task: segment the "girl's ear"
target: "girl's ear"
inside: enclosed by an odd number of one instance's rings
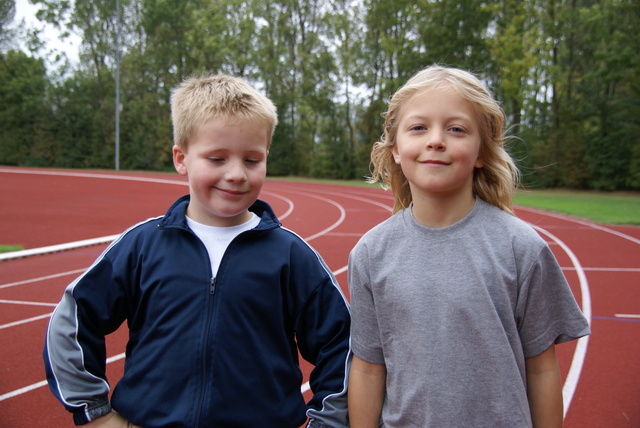
[[[396,164],[400,164],[400,155],[397,146],[397,144],[394,144],[391,149],[392,154],[394,158]]]
[[[476,161],[474,163],[474,167],[479,169],[480,168],[484,167],[485,163],[483,158],[486,151],[484,145],[484,141],[481,139],[477,157]]]
[[[184,160],[185,160],[186,152],[184,149],[176,145],[174,145],[172,150],[173,154],[173,160],[174,166],[177,172],[181,175],[186,176],[187,174],[187,169]]]

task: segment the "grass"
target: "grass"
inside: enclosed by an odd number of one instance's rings
[[[579,217],[606,224],[617,224],[640,225],[640,192],[607,192],[560,190],[522,190],[517,192],[514,201],[516,205],[542,209]]]
[[[17,251],[23,250],[23,247],[19,245],[6,245],[0,244],[0,253],[8,252]]]

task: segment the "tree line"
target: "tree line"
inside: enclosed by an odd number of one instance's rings
[[[121,169],[170,170],[172,139],[169,103],[171,89],[186,77],[206,73],[226,73],[245,77],[273,100],[280,115],[269,159],[269,174],[348,179],[368,175],[370,146],[380,138],[387,99],[417,70],[434,63],[464,68],[480,75],[500,101],[509,119],[509,150],[518,161],[526,185],[536,187],[563,187],[607,190],[640,189],[640,43],[635,33],[640,26],[640,2],[633,0],[197,0],[29,0],[41,8],[38,19],[56,26],[62,33],[80,36],[79,61],[71,63],[62,52],[46,52],[38,30],[27,31],[14,20],[15,0],[0,0],[0,164],[10,165],[109,169],[114,167],[116,68],[120,77],[119,137]]]

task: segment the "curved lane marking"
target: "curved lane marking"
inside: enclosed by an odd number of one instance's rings
[[[308,237],[303,238],[305,241],[309,241],[324,235],[328,233],[336,228],[343,223],[346,216],[346,212],[342,205],[333,200],[305,192],[292,190],[288,190],[289,193],[293,193],[314,198],[330,204],[335,206],[340,212],[340,216],[338,220],[328,227],[321,231]]]
[[[574,395],[585,360],[589,340],[589,336],[584,336],[578,340],[569,371],[562,390],[563,393],[564,411],[563,415],[565,418]],[[530,225],[537,231],[547,236],[559,245],[570,258],[578,276],[582,299],[581,306],[583,312],[590,326],[592,317],[590,291],[586,275],[578,259],[568,246],[562,241],[554,235],[542,228],[534,225]]]
[[[282,221],[284,219],[290,215],[293,211],[295,207],[295,206],[294,202],[290,199],[276,193],[270,191],[266,191],[262,190],[261,194],[269,195],[272,197],[282,200],[287,203],[288,207],[287,211],[281,215],[278,215],[278,219]]]

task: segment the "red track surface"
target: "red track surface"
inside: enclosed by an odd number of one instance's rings
[[[557,347],[563,378],[567,376],[574,357],[586,349],[581,370],[565,383],[565,389],[577,384],[565,421],[565,427],[640,428],[640,233],[639,227],[606,227],[577,219],[523,208],[518,210],[518,215],[535,226],[552,247],[584,311],[592,315],[592,334],[586,344],[568,343]],[[188,191],[183,178],[170,174],[93,172],[0,168],[0,244],[22,244],[26,248],[36,248],[117,234],[139,221],[162,214],[177,197]],[[107,245],[102,244],[0,262],[0,427],[72,427],[71,418],[43,384],[45,378],[41,355],[45,328],[50,314],[67,284],[87,268]],[[380,190],[345,186],[266,181],[261,198],[271,203],[284,225],[308,240],[322,255],[335,273],[348,297],[346,269],[348,253],[363,233],[389,216],[392,196]],[[111,384],[122,374],[123,360],[119,357],[126,341],[126,330],[122,329],[108,337],[108,355],[117,357],[108,367]]]

